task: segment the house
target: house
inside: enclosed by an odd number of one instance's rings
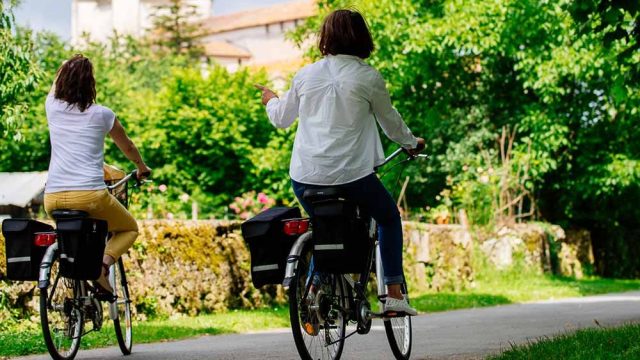
[[[300,24],[305,20],[317,13],[316,0],[298,0],[290,2],[229,14],[210,17],[202,21],[203,35],[201,40],[205,47],[206,56],[225,66],[232,71],[236,70],[239,66],[264,67],[269,71],[272,78],[277,78],[296,70],[302,66],[303,52],[291,41],[285,38],[285,34]]]
[[[27,172],[17,173],[0,172],[0,218],[15,217],[31,217],[39,212],[39,210],[43,204],[44,190],[47,177],[47,172]]]
[[[142,36],[152,25],[152,16],[158,6],[170,3],[166,0],[72,0],[71,11],[71,33],[72,43],[76,44],[81,42],[84,33],[92,40],[100,42],[106,41],[115,32],[136,36]],[[197,21],[209,17],[212,11],[213,0],[185,0],[187,4],[194,6],[197,14]]]

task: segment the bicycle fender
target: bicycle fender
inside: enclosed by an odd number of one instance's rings
[[[295,275],[297,268],[299,258],[308,241],[310,241],[312,237],[312,232],[310,231],[302,235],[296,240],[291,249],[288,257],[286,266],[285,271],[285,277],[282,284],[285,288],[288,288]]]
[[[48,288],[51,269],[51,265],[59,245],[57,242],[47,248],[40,265],[38,285],[38,289],[44,289]]]

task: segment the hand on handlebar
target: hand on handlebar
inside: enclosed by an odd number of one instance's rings
[[[136,173],[136,177],[138,181],[143,180],[151,176],[152,171],[153,170],[146,165],[147,164],[143,164],[137,168]]]
[[[425,149],[425,140],[422,138],[418,137],[417,140],[417,144],[416,148],[412,149],[407,149],[407,151],[411,156],[415,156]]]

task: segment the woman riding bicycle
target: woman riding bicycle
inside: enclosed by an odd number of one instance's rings
[[[103,274],[95,281],[102,292],[114,292],[107,279],[109,266],[130,248],[138,235],[138,229],[136,221],[120,202],[106,190],[103,171],[105,138],[108,133],[120,150],[136,165],[138,178],[149,176],[151,169],[144,163],[138,150],[128,136],[112,110],[95,103],[96,94],[93,67],[89,59],[81,55],[75,55],[60,67],[53,87],[46,100],[45,105],[52,151],[44,197],[45,209],[48,214],[57,209],[69,209],[86,211],[91,217],[108,221],[109,230],[114,235],[107,244],[103,259]]]
[[[400,215],[394,200],[374,172],[374,167],[384,162],[384,153],[377,128],[376,121],[389,138],[415,154],[424,149],[424,140],[413,135],[393,106],[383,78],[376,70],[363,61],[372,53],[374,46],[367,24],[360,13],[350,10],[336,10],[324,19],[319,42],[319,49],[324,58],[300,70],[294,77],[290,90],[280,98],[271,90],[262,86],[257,86],[262,92],[262,101],[273,125],[280,128],[289,127],[298,116],[300,120],[294,142],[290,168],[293,190],[304,209],[312,216],[312,207],[302,199],[305,189],[329,186],[339,188],[376,220],[379,225],[379,239],[388,294],[384,312],[403,312],[410,315],[418,314],[409,305],[401,290],[404,279],[402,264],[403,235]]]

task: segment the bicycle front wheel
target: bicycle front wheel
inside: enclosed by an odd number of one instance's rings
[[[49,287],[40,290],[40,317],[44,340],[49,353],[54,360],[66,360],[75,358],[80,345],[83,328],[83,316],[78,306],[79,282],[75,280],[65,278],[60,275],[58,258],[56,254],[50,265]]]
[[[389,318],[384,320],[384,325],[386,334],[392,351],[396,359],[401,360],[408,360],[410,356],[412,344],[412,325],[410,316],[405,316],[403,317]],[[406,284],[402,286],[404,287],[403,293],[407,293]]]
[[[120,348],[123,355],[127,355],[131,354],[132,346],[132,323],[131,300],[122,257],[112,267],[113,275],[110,280],[112,281],[112,286],[115,292],[116,300],[109,305],[117,339]]]
[[[342,353],[347,319],[344,310],[344,301],[345,295],[344,284],[340,275],[326,274],[320,275],[317,281],[312,281],[309,277],[309,266],[311,258],[311,250],[301,256],[294,280],[289,287],[289,302],[291,326],[297,350],[302,360],[336,360],[340,358]]]

